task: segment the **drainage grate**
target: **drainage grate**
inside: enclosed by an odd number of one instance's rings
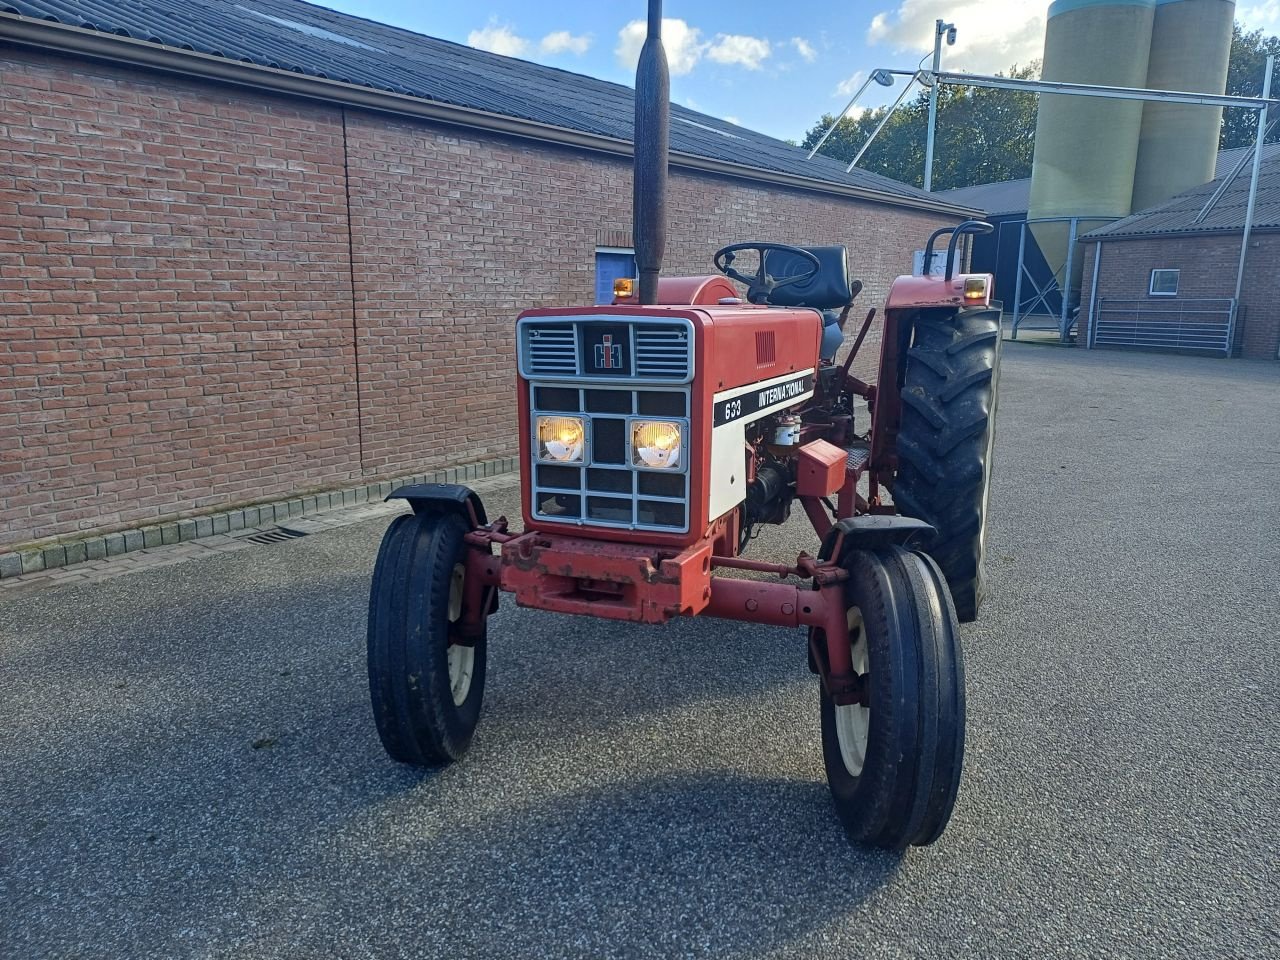
[[[267,531],[246,536],[242,539],[259,544],[266,544],[277,543],[307,536],[306,532],[283,528],[276,528]]]

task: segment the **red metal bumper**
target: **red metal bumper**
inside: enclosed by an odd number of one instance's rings
[[[518,606],[632,622],[662,623],[679,616],[702,615],[761,624],[810,628],[810,646],[816,668],[836,703],[853,703],[861,695],[852,671],[843,582],[847,574],[832,564],[817,563],[802,553],[795,567],[713,556],[713,539],[707,538],[678,552],[639,544],[625,544],[536,532],[510,537],[492,532],[478,542],[470,560],[476,592],[495,585],[514,595]],[[812,579],[813,588],[803,588],[791,582],[732,579],[711,576],[716,565]],[[489,554],[488,544],[501,543],[501,559]],[[464,609],[481,610],[481,598],[477,595]]]
[[[650,546],[616,543],[544,533],[527,533],[502,544],[501,588],[514,594],[518,606],[646,623],[661,623],[678,616],[697,615],[710,601],[712,541],[704,540],[678,553]]]

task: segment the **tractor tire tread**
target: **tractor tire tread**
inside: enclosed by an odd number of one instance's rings
[[[821,697],[824,761],[837,811],[849,839],[856,844],[900,851],[909,846],[933,843],[948,823],[958,790],[963,762],[965,705],[963,665],[954,610],[937,564],[926,555],[896,546],[870,552],[854,552],[846,558],[848,602],[859,607],[867,634],[872,725],[862,774],[855,778],[844,767],[835,726],[835,707],[825,693]]]
[[[453,702],[448,671],[448,610],[452,571],[464,554],[465,521],[456,513],[405,514],[394,519],[384,536],[375,565],[371,587],[367,640],[369,684],[375,723],[386,753],[400,762],[420,766],[438,766],[460,758],[469,747],[478,717],[485,676],[485,638],[476,641],[471,690],[461,706]]]
[[[908,352],[902,395],[902,417],[898,437],[898,470],[893,489],[894,501],[901,513],[924,520],[937,528],[938,536],[930,551],[946,576],[961,622],[975,620],[985,589],[983,566],[984,528],[997,397],[1000,344],[1000,311],[992,308],[971,308],[918,318],[915,327],[915,344]]]

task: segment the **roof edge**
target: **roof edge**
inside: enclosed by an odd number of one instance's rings
[[[1159,240],[1210,237],[1237,237],[1244,231],[1242,227],[1222,227],[1202,229],[1185,229],[1166,230],[1137,233],[1102,234],[1085,234],[1077,239],[1082,243],[1104,243],[1149,240]],[[1255,226],[1251,228],[1251,235],[1280,233],[1280,226]]]
[[[619,157],[632,157],[633,149],[630,141],[332,80],[107,33],[0,11],[0,37],[21,45],[87,57],[331,103],[336,103],[562,146],[568,146]],[[961,217],[981,212],[974,208],[913,198],[673,151],[669,161],[673,167],[796,188],[812,192]]]

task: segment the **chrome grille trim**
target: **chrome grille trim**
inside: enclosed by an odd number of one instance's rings
[[[695,375],[694,327],[691,321],[678,317],[656,317],[620,314],[601,314],[566,317],[527,317],[518,321],[516,342],[519,373],[527,380],[540,379],[574,380],[580,383],[623,384],[690,384]],[[629,352],[632,359],[631,376],[598,377],[585,374],[582,368],[583,326],[592,323],[625,324],[629,329]]]
[[[634,330],[634,351],[636,375],[640,378],[667,379],[678,381],[685,379],[692,367],[692,337],[682,324],[656,324],[650,325],[637,325]]]
[[[524,327],[520,342],[523,364],[527,370],[527,375],[553,377],[574,377],[578,371],[578,338],[576,324],[548,323]]]
[[[582,381],[541,380],[529,383],[529,422],[531,461],[528,465],[531,513],[538,519],[561,524],[675,534],[688,533],[690,519],[689,455],[692,434],[689,420],[691,392],[688,387],[660,389],[634,383],[582,386]],[[647,469],[630,466],[630,423],[635,420],[666,420],[682,423],[684,453],[678,470]],[[537,460],[536,418],[540,416],[578,416],[585,421],[584,460],[579,466]],[[593,454],[594,422],[602,420],[620,421],[623,425],[626,447],[622,464],[596,461]],[[648,393],[676,394],[683,397],[684,416],[639,413],[639,395]],[[606,391],[630,395],[625,412],[587,412],[586,393]],[[578,394],[577,411],[539,409],[538,389],[572,390]],[[680,505],[683,521],[680,525],[648,523],[640,518],[645,503]],[[682,495],[678,497],[640,492],[640,477],[647,474],[680,478]],[[589,498],[606,499],[629,512],[629,521],[588,517]],[[551,486],[540,482],[540,467],[554,467],[577,472],[577,486]],[[577,498],[578,517],[542,512],[541,505],[547,497]],[[627,493],[592,486],[591,471],[601,471],[616,477],[628,476]]]

